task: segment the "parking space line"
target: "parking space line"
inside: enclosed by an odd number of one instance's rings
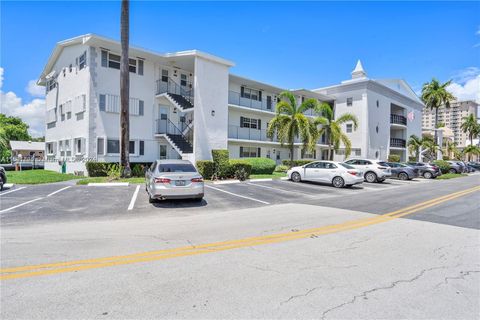
[[[31,200],[28,201],[12,207],[6,209],[0,210],[0,213],[3,213],[16,208],[23,206],[36,201],[43,199],[41,196],[40,198],[38,198]]]
[[[313,183],[305,182],[295,183],[291,181],[287,181],[283,180],[284,181],[280,181],[283,185],[288,184],[294,188],[308,190],[308,191],[309,192],[305,191],[305,194],[314,196],[317,195],[319,190],[327,191],[331,193],[336,193],[334,192],[340,191],[340,188],[333,188],[333,187],[326,184]],[[311,192],[309,191],[313,191],[313,193]]]
[[[9,193],[21,190],[27,188],[25,187],[22,187],[15,189],[1,193],[0,194],[0,195],[4,195]]]
[[[238,197],[254,201],[265,204],[271,204],[268,202],[264,201],[249,197],[241,195],[236,194],[228,191],[217,188],[207,185],[205,185],[205,187],[216,190],[222,192]]]
[[[47,195],[47,197],[49,197],[58,193],[69,188],[71,188],[71,186],[67,186],[67,187],[62,188]]]
[[[266,188],[267,189],[271,189],[275,191],[285,192],[293,194],[299,194],[303,196],[314,196],[314,194],[295,191],[282,189],[283,188],[273,187],[267,186],[254,183],[246,183],[246,184],[258,187]]]
[[[127,210],[132,210],[134,206],[135,202],[137,198],[140,187],[140,185],[137,185],[137,186],[134,193],[132,197],[129,205]]]

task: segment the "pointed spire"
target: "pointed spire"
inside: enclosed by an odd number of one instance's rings
[[[360,60],[358,60],[355,69],[352,71],[351,76],[352,74],[352,79],[365,78],[366,78],[367,75],[364,69]]]

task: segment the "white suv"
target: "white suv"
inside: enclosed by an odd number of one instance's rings
[[[377,182],[383,182],[387,178],[391,176],[391,170],[389,166],[384,161],[367,159],[351,159],[344,162],[354,167],[363,171],[364,173],[364,180],[370,183]]]

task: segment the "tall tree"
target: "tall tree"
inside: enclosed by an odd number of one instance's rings
[[[121,173],[122,176],[130,176],[131,173],[129,159],[129,86],[130,82],[129,75],[129,0],[122,0],[121,7],[121,19],[120,23],[121,35],[121,50],[120,73],[120,102],[121,106],[120,115],[120,144],[120,164],[123,169]]]
[[[456,98],[446,89],[451,84],[451,80],[441,84],[437,79],[433,78],[430,82],[424,84],[422,88],[422,92],[421,97],[426,107],[432,110],[435,110],[435,128],[438,128],[438,110],[442,105],[446,108],[450,108],[450,102]],[[435,138],[434,142],[438,144],[438,137],[436,129],[435,131]]]
[[[319,136],[324,134],[326,138],[326,142],[328,146],[328,159],[333,161],[333,150],[338,152],[341,142],[345,147],[345,159],[351,154],[351,142],[347,135],[342,131],[343,124],[351,122],[355,131],[358,126],[358,119],[353,113],[345,113],[335,120],[333,107],[326,103],[317,104],[317,105],[316,112],[318,115],[315,119],[314,123],[321,126],[318,132]]]
[[[463,117],[463,122],[460,127],[463,132],[468,134],[469,139],[470,141],[470,145],[473,145],[473,139],[480,134],[480,125],[477,121],[476,115],[471,114],[467,117]]]
[[[412,155],[415,157],[416,161],[419,161],[420,149],[422,146],[422,139],[415,135],[411,135],[407,142],[407,146],[411,155]]]
[[[276,116],[269,122],[267,130],[267,137],[271,139],[276,136],[282,145],[287,143],[290,150],[290,155],[291,165],[293,165],[294,153],[294,147],[295,139],[300,138],[305,147],[312,152],[315,148],[316,142],[318,138],[318,133],[312,120],[305,116],[304,112],[310,109],[315,109],[318,103],[317,99],[307,99],[298,107],[295,96],[291,92],[285,91],[279,94],[281,101],[276,104]]]
[[[480,147],[473,145],[468,145],[470,146],[466,146],[462,151],[462,153],[465,157],[465,154],[468,158],[468,161],[471,161],[471,157],[474,155],[480,156]]]

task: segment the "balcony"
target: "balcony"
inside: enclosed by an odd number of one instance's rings
[[[228,134],[228,138],[232,139],[249,140],[255,141],[276,142],[280,142],[275,135],[272,139],[267,138],[267,133],[265,129],[247,128],[234,125],[229,125]],[[325,137],[322,137],[316,144],[325,144]],[[300,139],[295,139],[294,143],[302,143]]]
[[[390,138],[390,148],[406,148],[406,140],[398,138]]]
[[[406,126],[407,124],[407,120],[405,116],[395,114],[391,114],[390,117],[390,123],[393,124],[403,125]]]
[[[156,96],[160,95],[165,94],[179,107],[183,110],[189,109],[193,108],[194,104],[194,93],[193,84],[189,81],[182,82],[179,86],[172,78],[168,78],[166,79],[161,79],[156,81]]]

